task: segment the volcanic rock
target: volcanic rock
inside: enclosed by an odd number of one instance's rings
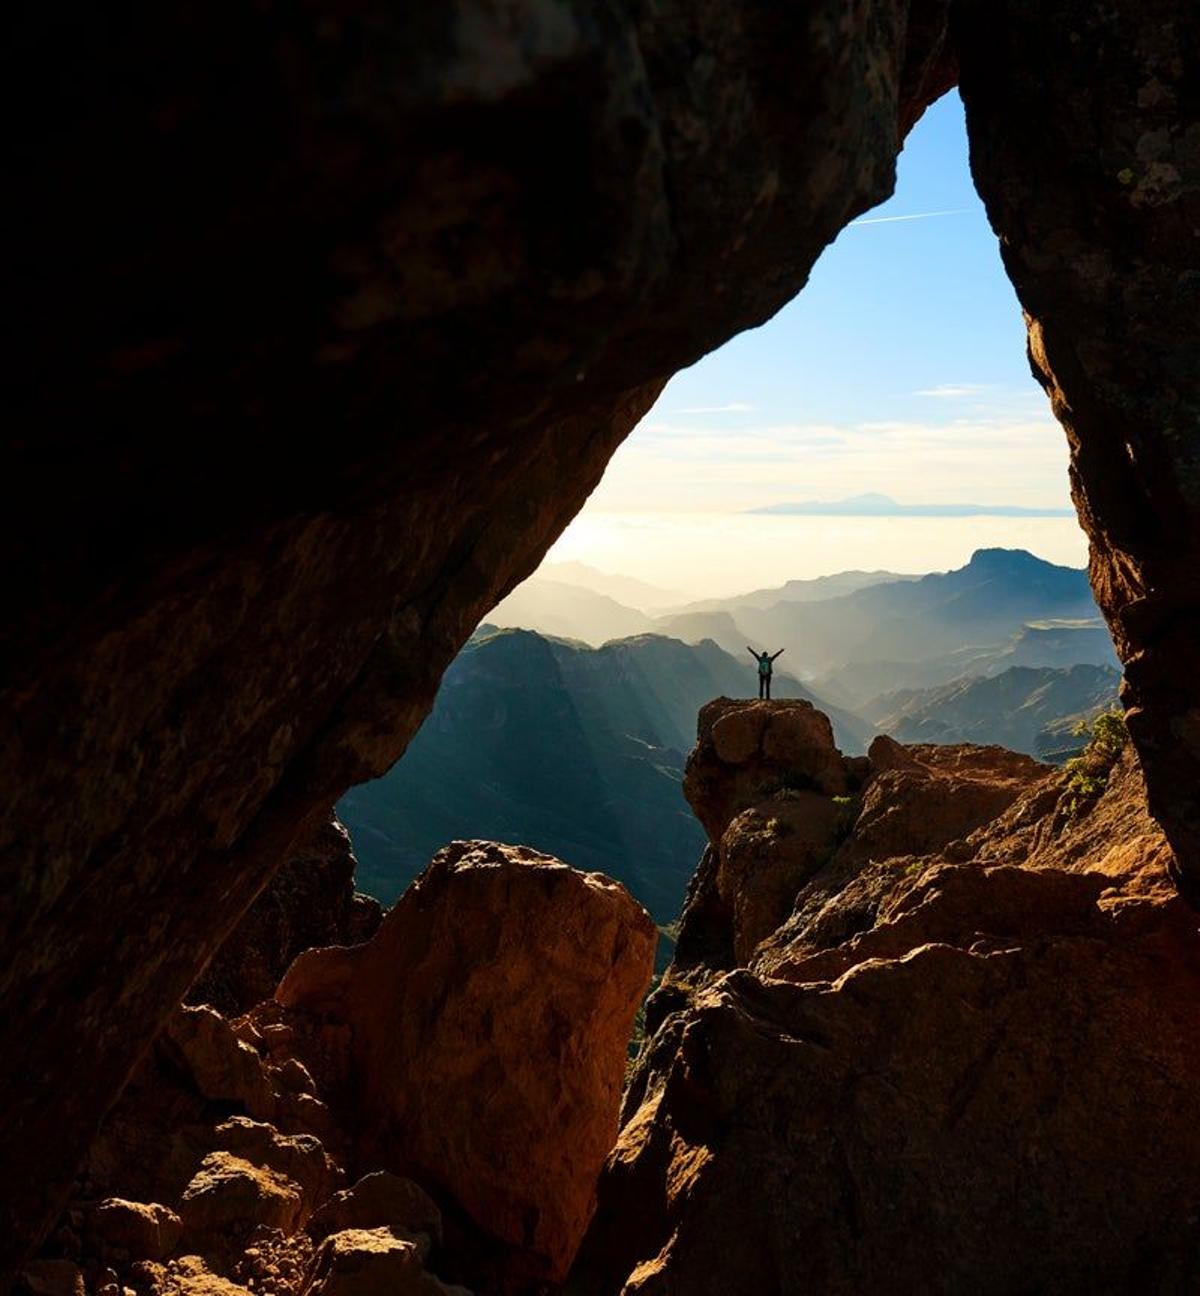
[[[88,1213],[86,1224],[91,1241],[99,1246],[102,1253],[118,1248],[130,1260],[161,1260],[173,1250],[179,1240],[182,1227],[181,1219],[176,1212],[163,1205],[126,1201],[119,1198],[107,1198],[99,1203]]]
[[[1190,1290],[1200,1269],[1195,1217],[1200,1198],[1200,1096],[1193,1079],[1200,1062],[1200,949],[1193,915],[1163,879],[1162,859],[1169,846],[1149,816],[1135,756],[1123,752],[1099,798],[1081,807],[1063,773],[987,748],[905,749],[887,742],[874,755],[859,817],[831,862],[800,890],[793,915],[749,956],[749,967],[725,973],[695,957],[668,977],[646,1011],[650,1037],[633,1071],[622,1114],[622,1133],[601,1181],[600,1203],[575,1277],[578,1291],[641,1293],[978,1291],[1103,1292]],[[879,832],[890,807],[896,809],[895,831]],[[930,826],[918,814],[923,796],[930,798]],[[962,837],[952,836],[973,818],[986,820]]]
[[[14,35],[19,99],[38,104],[20,155],[23,266],[9,298],[21,334],[4,480],[17,484],[0,515],[6,584],[0,846],[15,868],[3,895],[4,998],[2,1136],[14,1182],[39,1177],[48,1190],[5,1201],[0,1236],[20,1253],[55,1213],[87,1142],[156,1032],[270,878],[348,786],[388,769],[427,714],[443,670],[488,608],[531,571],[598,482],[607,460],[674,372],[742,328],[762,323],[802,286],[820,251],[852,217],[888,196],[902,133],[953,79],[943,0],[877,0],[848,20],[844,5],[678,4],[645,9],[521,0],[510,10],[457,2],[234,16],[217,7],[160,7],[135,24],[59,23],[41,10]]]
[[[71,1261],[63,1259],[41,1259],[32,1261],[23,1268],[20,1276],[22,1286],[33,1296],[86,1296],[86,1287],[82,1270]]]
[[[187,1003],[211,1005],[231,1017],[270,997],[281,976],[299,953],[314,946],[355,944],[368,939],[377,928],[383,914],[377,902],[354,891],[356,863],[348,834],[336,817],[324,822],[299,846],[261,894],[209,964],[201,978],[188,990]]]
[[[427,712],[442,670],[490,605],[535,567],[671,373],[783,306],[845,223],[889,194],[902,134],[962,68],[974,172],[1030,325],[1030,356],[1069,435],[1073,492],[1092,545],[1092,580],[1126,666],[1130,720],[1181,881],[1195,898],[1200,855],[1199,504],[1195,482],[1197,154],[1192,80],[1200,14],[1175,0],[1113,6],[1034,0],[836,3],[472,4],[258,7],[249,20],[220,6],[160,6],[123,25],[94,8],[67,25],[41,5],[12,34],[17,101],[35,104],[19,149],[22,266],[9,295],[17,330],[0,541],[6,575],[0,783],[6,790],[0,847],[11,866],[3,896],[2,1142],[14,1184],[0,1220],[6,1273],[55,1216],[90,1137],[177,1002],[267,882],[347,786],[390,767]]]
[[[385,1226],[408,1236],[424,1235],[436,1244],[441,1242],[443,1233],[441,1212],[428,1195],[412,1181],[383,1170],[366,1175],[351,1187],[335,1194],[313,1215],[308,1225],[308,1232],[317,1239],[347,1229],[371,1229]]]
[[[797,895],[805,882],[829,860],[846,817],[844,809],[827,797],[801,792],[745,810],[730,823],[719,842],[716,894],[731,914],[733,954],[738,963],[748,963],[759,943],[776,931],[791,915]]]
[[[805,700],[741,701],[719,698],[700,709],[697,745],[689,758],[684,781],[684,794],[714,845],[719,842],[730,821],[741,810],[764,800],[780,789],[815,790],[829,796],[846,792],[845,763],[834,742],[832,727],[827,717]]]
[[[319,1139],[311,1135],[283,1135],[271,1126],[242,1117],[234,1117],[217,1127],[212,1136],[212,1148],[229,1152],[253,1165],[270,1169],[290,1180],[301,1192],[304,1220],[320,1204],[327,1201],[342,1181],[342,1172],[327,1154]]]
[[[528,1277],[562,1278],[593,1210],[596,1176],[614,1141],[628,1038],[636,1008],[651,978],[656,932],[652,921],[621,886],[597,874],[583,874],[529,848],[461,841],[441,851],[390,912],[373,940],[359,947],[311,951],[298,958],[277,989],[276,999],[296,1016],[319,1020],[321,1033],[342,1026],[351,1088],[333,1101],[356,1134],[359,1162],[415,1175],[445,1191],[485,1232],[511,1249],[510,1268]],[[290,1046],[302,1053],[304,1036],[298,1032]],[[329,1064],[318,1057],[311,1068],[319,1075]]]
[[[386,1228],[372,1229],[351,1229],[330,1234],[320,1245],[313,1260],[304,1296],[471,1296],[464,1288],[446,1286],[422,1269],[424,1254],[421,1244],[414,1239],[401,1237]]]
[[[202,1097],[211,1101],[229,1102],[240,1106],[252,1117],[268,1120],[276,1113],[276,1094],[255,1050],[237,1038],[226,1019],[212,1008],[183,1006],[171,1017],[163,1034],[162,1045],[188,1073]]]
[[[205,1157],[198,1172],[184,1191],[180,1203],[180,1214],[189,1239],[206,1238],[232,1239],[260,1225],[292,1233],[302,1223],[303,1199],[301,1187],[287,1176],[269,1168],[255,1165],[230,1153],[217,1151]]]

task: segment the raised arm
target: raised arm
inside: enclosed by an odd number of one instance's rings
[[[781,648],[771,658],[771,662],[778,658],[786,649]]]
[[[757,661],[758,657],[758,653],[751,647],[747,646],[747,650]]]

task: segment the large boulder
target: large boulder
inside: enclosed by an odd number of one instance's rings
[[[302,1296],[471,1296],[464,1288],[446,1286],[423,1270],[424,1250],[420,1241],[400,1236],[386,1228],[367,1229],[353,1228],[331,1234],[321,1244],[314,1256]]]
[[[706,704],[699,713],[697,744],[688,758],[683,791],[713,845],[719,843],[732,818],[740,811],[782,790],[813,790],[827,796],[843,794],[847,788],[846,764],[835,743],[830,719],[805,700],[743,701],[720,698]]]
[[[794,985],[733,971],[700,993],[687,1011],[665,1021],[642,1063],[622,1137],[608,1168],[590,1254],[603,1277],[598,1291],[712,1296],[732,1292],[912,1292],[1184,1293],[1195,1278],[1200,1106],[1194,1080],[1200,1057],[1194,1010],[1200,990],[1200,961],[1186,921],[1135,944],[1100,926],[1087,937],[1007,939],[976,951],[941,944],[923,945],[904,956],[868,959],[833,983]]]
[[[296,1019],[318,1023],[314,1036],[344,1040],[342,1117],[356,1133],[359,1162],[409,1174],[447,1194],[485,1233],[508,1248],[507,1269],[523,1277],[556,1280],[565,1274],[591,1214],[598,1172],[615,1139],[628,1040],[634,1015],[652,973],[656,931],[648,915],[621,886],[597,874],[583,874],[528,848],[462,841],[443,849],[389,913],[375,937],[364,946],[311,951],[296,959],[275,994]],[[298,1030],[286,1046],[304,1052],[305,1033]],[[312,1064],[318,1074],[330,1064],[320,1052]]]
[[[99,1202],[89,1213],[86,1220],[88,1242],[107,1258],[114,1252],[122,1253],[125,1261],[160,1260],[171,1252],[179,1241],[182,1226],[180,1217],[175,1211],[161,1204],[136,1202],[110,1197]]]

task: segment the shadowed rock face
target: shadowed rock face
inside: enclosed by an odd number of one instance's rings
[[[595,485],[606,461],[671,373],[738,330],[766,319],[801,287],[817,254],[846,221],[890,192],[899,138],[952,77],[943,53],[945,0],[874,0],[850,17],[842,4],[670,3],[630,10],[600,0],[400,5],[367,2],[248,13],[139,6],[122,21],[28,7],[11,43],[14,66],[27,72],[30,122],[17,148],[26,277],[10,289],[18,411],[4,431],[6,499],[0,518],[7,595],[0,647],[5,884],[0,912],[4,1142],[10,1183],[27,1185],[0,1209],[1,1255],[23,1248],[52,1210],[91,1131],[162,1021],[271,875],[349,784],[383,773],[428,711],[440,674],[483,613],[530,570]]]
[[[1152,807],[1176,851],[1178,880],[1195,907],[1200,907],[1200,677],[1192,666],[1200,656],[1200,136],[1200,9],[1170,0],[1103,8],[1071,0],[973,0],[958,7],[955,29],[975,176],[1028,322],[1030,362],[1068,436],[1073,499],[1091,542],[1090,578],[1126,671],[1122,696],[1147,777]]]
[[[282,975],[299,953],[313,946],[357,944],[371,937],[383,917],[377,900],[354,891],[355,860],[346,828],[334,817],[302,843],[293,857],[280,869],[188,993],[187,1003],[212,1005],[226,1015],[237,1015],[270,996]]]
[[[7,595],[0,637],[3,900],[0,1132],[12,1186],[0,1208],[1,1270],[48,1220],[93,1129],[161,1023],[267,881],[349,784],[384,772],[426,714],[441,673],[482,613],[529,571],[595,485],[606,461],[672,372],[739,330],[766,319],[801,287],[820,249],[849,219],[888,194],[900,136],[953,77],[942,0],[770,5],[725,0],[618,8],[600,0],[396,5],[367,1],[292,11],[139,6],[123,20],[28,5],[10,45],[29,119],[16,146],[25,276],[10,287],[16,412],[4,429],[6,500],[0,518]],[[962,5],[961,37],[976,173],[1034,328],[1034,355],[1072,440],[1076,498],[1094,540],[1093,579],[1129,671],[1132,727],[1185,880],[1196,870],[1196,638],[1195,105],[1182,91],[1194,69],[1196,13],[1162,0],[1102,18],[1075,1]]]

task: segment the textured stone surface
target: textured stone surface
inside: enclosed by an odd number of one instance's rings
[[[30,1262],[22,1271],[20,1278],[22,1287],[33,1296],[85,1296],[86,1290],[84,1276],[79,1266],[66,1259],[41,1259]]]
[[[742,0],[614,6],[601,0],[391,5],[369,0],[347,8],[146,7],[122,23],[96,9],[64,24],[53,7],[26,6],[11,43],[16,98],[33,106],[15,149],[22,262],[7,299],[16,329],[0,540],[8,580],[0,645],[3,898],[0,1132],[16,1191],[0,1202],[0,1262],[6,1272],[53,1215],[89,1138],[158,1028],[268,880],[349,784],[384,771],[426,714],[440,673],[482,613],[531,568],[597,482],[604,463],[670,374],[738,330],[763,321],[801,287],[819,250],[852,217],[888,194],[899,136],[955,74],[945,43],[945,0],[769,5]],[[1196,370],[1196,9],[1169,0],[1099,9],[1076,0],[965,0],[956,10],[976,174],[1032,327],[1032,355],[1069,433],[1076,500],[1093,540],[1092,575],[1127,669],[1131,724],[1185,884],[1198,870]]]
[[[603,1186],[597,1251],[609,1257],[606,1291],[712,1294],[740,1291],[1122,1292],[1147,1289],[1183,1295],[1195,1276],[1200,1114],[1194,1083],[1200,1039],[1195,1027],[1200,967],[1182,929],[1139,944],[1115,934],[1006,941],[993,954],[929,944],[898,960],[862,963],[834,984],[791,985],[734,971],[699,995],[687,1013],[666,1020],[642,1066],[644,1080]]]
[[[87,1218],[88,1232],[102,1250],[117,1248],[123,1251],[133,1260],[160,1260],[173,1250],[179,1239],[182,1225],[178,1213],[158,1203],[131,1202],[118,1198],[107,1198],[96,1205]]]
[[[435,1243],[440,1243],[443,1231],[441,1213],[427,1193],[412,1181],[385,1171],[376,1171],[363,1177],[351,1187],[334,1194],[309,1221],[308,1232],[318,1238],[347,1229],[368,1229],[388,1227],[410,1236],[424,1235]]]
[[[836,746],[828,717],[804,700],[744,701],[719,698],[705,705],[699,714],[697,744],[688,758],[683,792],[713,843],[717,843],[735,815],[780,790],[815,790],[827,796],[845,793],[847,784],[844,760]]]
[[[1184,1294],[1200,1273],[1200,1097],[1193,1080],[1200,1058],[1200,948],[1195,919],[1162,871],[1168,843],[1147,812],[1141,771],[1131,748],[1123,751],[1100,794],[1081,804],[1060,772],[991,747],[907,748],[888,741],[875,746],[858,819],[837,854],[799,890],[791,918],[728,973],[695,942],[684,965],[672,968],[646,1010],[651,1039],[639,1056],[623,1106],[621,1137],[601,1180],[600,1204],[575,1277],[578,1292],[707,1296],[732,1291],[1113,1293],[1137,1289]],[[881,836],[878,816],[891,797],[897,822]],[[768,855],[788,842],[765,835],[759,844]],[[961,837],[964,817],[984,820]],[[928,801],[933,831],[917,812]]]
[[[10,48],[32,112],[19,148],[22,267],[8,298],[18,329],[0,532],[7,582],[0,652],[3,810],[0,849],[9,866],[0,911],[4,1143],[14,1181],[39,1181],[1,1205],[5,1263],[51,1215],[92,1132],[151,1037],[270,877],[349,785],[385,771],[428,711],[440,674],[483,613],[530,570],[596,484],[605,462],[672,373],[740,329],[763,322],[802,286],[819,251],[849,219],[889,194],[900,135],[951,79],[942,0],[768,6],[746,0],[619,7],[602,0],[367,4],[245,12],[143,6],[129,23],[29,7]]]
[[[353,948],[309,951],[295,962],[275,993],[280,1004],[319,1023],[321,1034],[341,1024],[346,1030],[345,1088],[330,1097],[357,1138],[359,1162],[417,1176],[448,1194],[483,1231],[506,1246],[509,1273],[526,1278],[561,1279],[574,1254],[593,1207],[596,1176],[614,1141],[629,1032],[652,972],[656,932],[651,919],[621,886],[597,874],[583,874],[527,848],[468,841],[445,848],[395,905],[371,943]]]
[[[1068,436],[1072,496],[1091,543],[1090,577],[1125,669],[1122,698],[1147,777],[1152,809],[1169,833],[1193,904],[1200,908],[1200,679],[1191,664],[1200,656],[1200,256],[1200,114],[1194,90],[1200,75],[1200,8],[1170,0],[1098,8],[1079,0],[973,0],[956,8],[956,28],[974,174],[1028,322],[1030,362]]]
[[[314,1256],[308,1282],[304,1290],[306,1296],[469,1296],[462,1287],[447,1287],[422,1270],[422,1246],[415,1240],[398,1236],[387,1228],[374,1229],[350,1229],[332,1234],[324,1240]]]
[[[300,1186],[288,1177],[267,1167],[257,1165],[227,1152],[218,1151],[208,1154],[180,1199],[180,1214],[189,1238],[195,1240],[216,1235],[223,1241],[258,1226],[276,1228],[284,1232],[294,1231],[302,1219],[302,1197]]]
[[[348,833],[335,817],[321,824],[278,871],[187,994],[189,1004],[210,1004],[227,1016],[237,1015],[270,996],[283,973],[300,952],[313,946],[354,944],[368,939],[377,928],[383,914],[377,901],[354,892],[355,861]]]

